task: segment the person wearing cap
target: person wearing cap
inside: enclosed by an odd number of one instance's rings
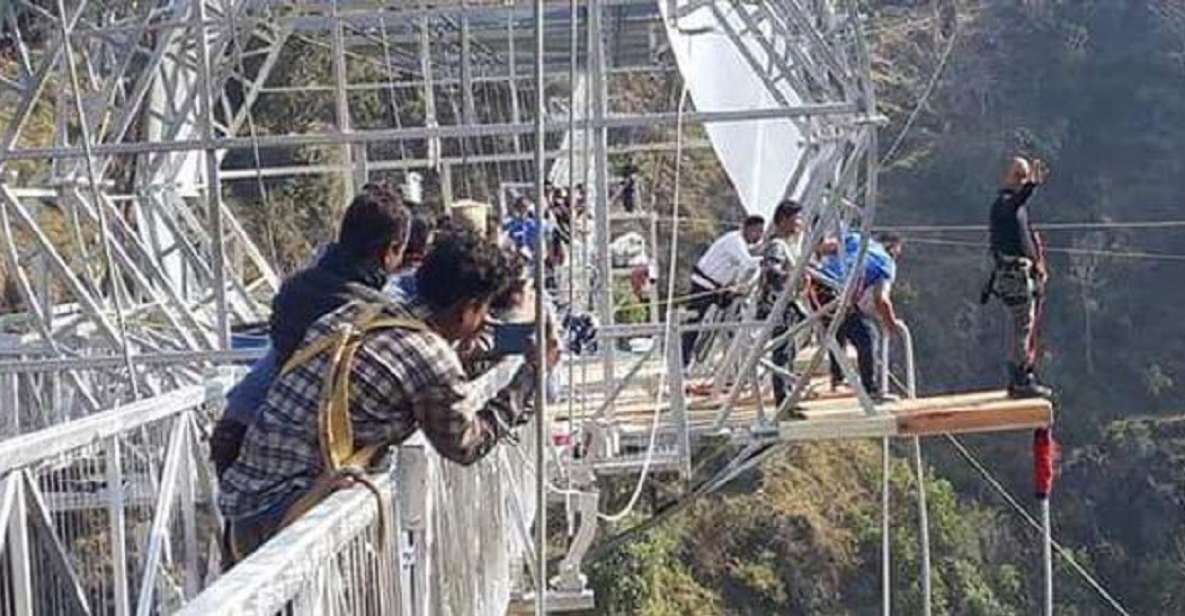
[[[752,254],[752,247],[761,240],[764,229],[764,218],[758,215],[751,215],[745,219],[740,229],[727,232],[717,239],[700,258],[691,270],[689,299],[686,306],[692,315],[687,324],[697,324],[704,319],[709,308],[714,305],[723,309],[732,301],[737,293],[738,284],[759,267],[761,259]],[[682,337],[683,362],[685,367],[690,363],[700,333],[693,330],[685,332]]]
[[[474,231],[482,238],[489,239],[490,235],[489,228],[489,204],[469,199],[461,199],[455,201],[448,206],[448,216],[453,223],[465,226]]]
[[[1048,277],[1038,237],[1031,225],[1028,202],[1036,187],[1044,182],[1049,170],[1043,161],[1014,157],[1010,163],[989,215],[990,243],[994,269],[980,301],[984,304],[991,295],[998,296],[1008,312],[1011,322],[1008,339],[1008,363],[1009,379],[1007,390],[1011,398],[1046,397],[1052,395],[1052,390],[1040,382],[1035,372],[1036,356],[1035,325],[1039,304]]]

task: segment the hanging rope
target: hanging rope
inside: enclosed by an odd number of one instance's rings
[[[665,322],[662,349],[668,349],[673,336],[675,280],[678,261],[678,225],[683,137],[683,118],[689,91],[685,83],[680,98],[676,123],[676,140],[674,182],[672,204],[672,217],[675,223],[672,227],[670,249]],[[602,520],[613,522],[622,520],[632,512],[640,497],[653,460],[662,408],[660,403],[666,372],[660,372],[657,397],[650,427],[649,441],[638,481],[627,504],[618,513],[600,516]]]
[[[946,438],[957,451],[1029,526],[1042,533],[1042,524],[1037,521],[961,441],[955,435],[945,434]],[[1087,584],[1111,607],[1118,613],[1127,616],[1131,615],[1116,598],[1095,578],[1078,563],[1071,552],[1055,540],[1051,539],[1051,543],[1058,553]],[[1050,483],[1048,487],[1052,488],[1052,461],[1050,461]]]
[[[959,35],[957,14],[954,21],[955,26],[937,66],[922,95],[908,117],[905,124],[886,153],[881,159],[880,166],[887,166],[911,129],[921,110],[926,104],[933,93],[952,53]]]

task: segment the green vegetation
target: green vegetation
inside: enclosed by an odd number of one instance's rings
[[[952,33],[957,37],[940,82],[882,175],[882,225],[982,225],[1005,157],[1016,151],[1049,159],[1055,175],[1034,199],[1037,220],[1083,222],[1181,220],[1185,189],[1179,180],[1185,153],[1185,9],[1167,0],[1123,2],[911,2],[868,0],[882,110],[893,120],[880,141],[887,150],[934,72]],[[1181,417],[1185,365],[1180,262],[1054,252],[1050,302],[1043,329],[1047,377],[1057,387],[1062,475],[1053,495],[1055,533],[1133,614],[1185,613],[1185,515],[1180,505],[1184,491],[1185,421]],[[725,493],[711,496],[675,520],[614,552],[594,568],[601,613],[619,614],[716,613],[745,614],[865,614],[879,612],[879,451],[872,443],[830,443],[792,449]],[[1041,595],[1038,538],[948,446],[932,439],[925,445],[931,480],[927,483],[934,559],[934,605],[936,614],[1033,614]],[[985,242],[981,233],[910,233],[897,297],[917,339],[920,383],[932,392],[996,387],[1003,380],[1000,307],[975,301],[988,269],[986,249],[931,241]],[[892,475],[894,612],[921,613],[914,486],[905,448],[896,452]],[[1076,250],[1185,254],[1180,229],[1050,230],[1049,246]],[[966,439],[1006,486],[1033,510],[1028,434]],[[1055,567],[1058,614],[1108,614],[1112,610],[1060,560]],[[725,204],[730,197],[712,187],[687,202]],[[698,164],[685,158],[684,178],[707,177]]]

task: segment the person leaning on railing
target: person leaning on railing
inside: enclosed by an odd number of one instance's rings
[[[850,343],[856,348],[859,379],[864,389],[876,403],[891,400],[892,396],[881,389],[881,384],[875,377],[875,362],[873,330],[878,320],[884,323],[883,333],[890,336],[894,330],[896,317],[890,297],[891,287],[896,277],[897,260],[900,256],[903,243],[898,236],[888,234],[881,236],[885,241],[870,239],[854,297],[855,301],[844,314],[835,317],[842,319],[835,336],[841,349]],[[849,231],[839,238],[829,238],[821,242],[817,252],[824,255],[817,273],[823,283],[833,290],[841,288],[848,273],[855,267],[862,239],[860,233]],[[834,353],[831,357],[831,376],[833,389],[844,379]]]
[[[368,184],[353,200],[343,216],[337,242],[329,244],[313,265],[285,280],[273,301],[269,330],[271,347],[267,354],[253,365],[247,376],[228,393],[226,410],[214,429],[210,439],[211,455],[217,474],[221,475],[237,457],[246,430],[254,420],[279,367],[283,366],[301,342],[309,326],[322,316],[363,295],[369,290],[378,291],[387,283],[388,276],[402,266],[405,247],[408,241],[410,215],[398,192],[384,185]]]
[[[327,435],[322,407],[334,404],[348,416],[350,445],[343,455],[353,461],[358,452],[379,452],[421,430],[442,457],[467,465],[483,457],[524,418],[535,378],[534,352],[506,387],[489,399],[472,390],[454,345],[475,336],[485,323],[492,300],[509,286],[515,269],[501,250],[468,229],[454,228],[439,236],[417,272],[417,297],[408,301],[383,303],[353,302],[315,322],[300,349],[274,382],[255,422],[247,430],[239,457],[222,476],[218,504],[227,522],[226,547],[232,563],[247,555],[298,514],[309,495],[324,487],[327,475],[332,475],[336,446]],[[326,342],[352,332],[360,333],[344,366]],[[558,358],[558,350],[549,344],[547,358],[553,364]],[[370,329],[369,322],[385,320],[387,325]]]

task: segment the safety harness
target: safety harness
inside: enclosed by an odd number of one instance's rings
[[[381,303],[363,302],[358,313],[350,322],[341,324],[332,332],[316,339],[293,354],[280,371],[281,377],[324,354],[328,354],[317,412],[318,437],[324,470],[308,489],[287,509],[277,531],[292,523],[349,481],[360,483],[379,499],[379,540],[385,546],[386,516],[377,487],[366,477],[366,470],[377,456],[392,443],[380,442],[355,449],[353,429],[349,413],[349,380],[355,355],[368,334],[389,329],[400,329],[416,332],[427,330],[427,324],[416,318],[385,314]],[[242,560],[236,546],[230,541],[234,561]]]
[[[358,314],[351,322],[343,324],[333,333],[319,338],[295,353],[281,370],[282,375],[294,370],[324,353],[328,353],[329,359],[324,375],[318,412],[318,434],[324,470],[307,492],[288,509],[281,524],[281,528],[301,516],[334,491],[343,478],[352,478],[365,484],[364,471],[378,454],[391,443],[381,442],[355,449],[353,430],[349,414],[349,379],[355,355],[367,334],[392,328],[423,332],[427,327],[422,321],[409,317],[399,317],[383,314],[383,306],[376,304],[363,304]],[[378,492],[370,485],[372,491]]]

